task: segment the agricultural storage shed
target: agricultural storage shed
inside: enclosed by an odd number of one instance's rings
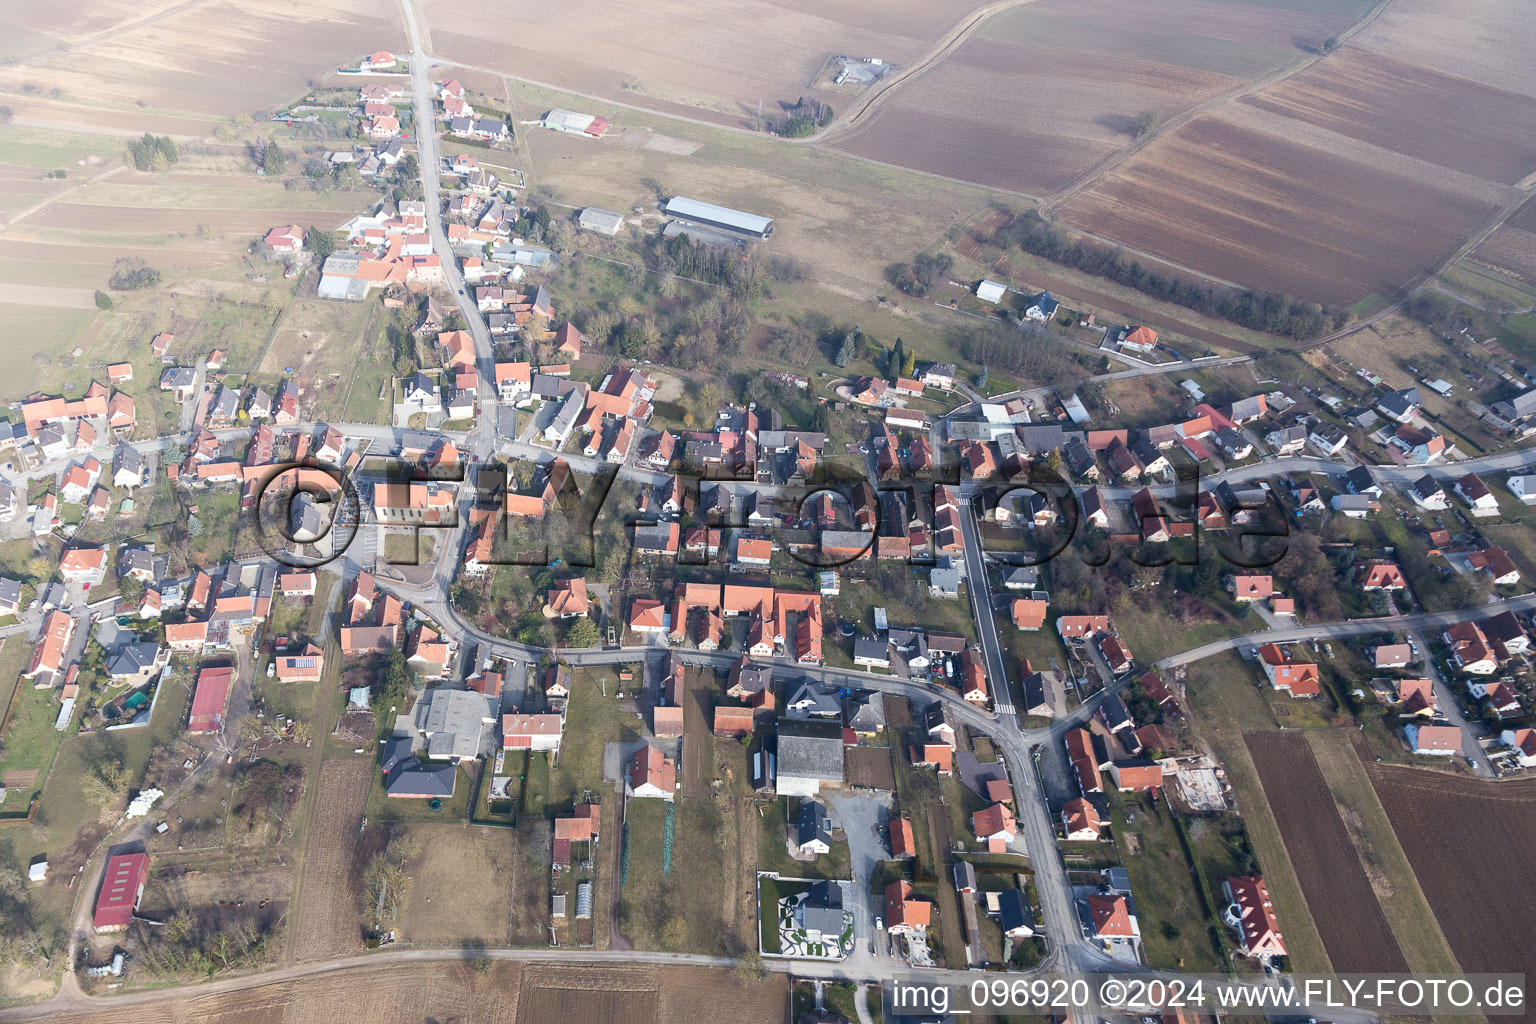
[[[664,211],[668,216],[757,238],[768,238],[772,233],[774,222],[769,218],[683,197],[674,197],[665,202]]]

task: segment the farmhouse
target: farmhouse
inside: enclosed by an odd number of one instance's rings
[[[190,734],[218,733],[222,731],[224,715],[235,670],[231,666],[201,669],[197,678],[187,730]]]
[[[553,109],[544,115],[539,123],[547,129],[568,134],[597,138],[602,136],[610,125],[606,118],[560,109]]]
[[[801,721],[786,721],[780,725],[779,738],[777,790],[779,794],[809,797],[817,795],[822,785],[842,783],[843,775],[843,740],[841,722]]]
[[[975,287],[975,294],[982,302],[993,304],[1001,302],[1006,294],[1007,288],[1001,283],[989,280],[982,280]]]
[[[630,798],[657,798],[669,801],[674,799],[677,787],[676,764],[665,756],[659,748],[647,743],[629,760],[625,773],[625,795]]]
[[[620,231],[624,222],[621,214],[593,207],[589,207],[582,210],[578,217],[578,226],[582,229],[614,237]]]

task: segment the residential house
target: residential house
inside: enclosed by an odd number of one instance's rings
[[[1080,797],[1069,801],[1062,808],[1062,817],[1064,829],[1064,838],[1071,841],[1098,841],[1103,835],[1103,824],[1094,805],[1084,798]]]
[[[1450,660],[1463,673],[1478,675],[1490,675],[1498,669],[1498,662],[1494,652],[1485,635],[1476,623],[1469,622],[1458,622],[1447,628],[1441,636],[1450,649]]]
[[[1405,731],[1410,747],[1415,754],[1438,756],[1460,756],[1462,752],[1462,738],[1461,729],[1451,726],[1413,723],[1406,726]]]
[[[1474,516],[1486,516],[1497,515],[1499,510],[1497,500],[1485,483],[1475,473],[1468,473],[1455,482],[1454,489],[1458,497],[1466,503]]]
[[[625,796],[632,799],[645,798],[658,798],[669,801],[674,799],[677,786],[676,767],[674,762],[665,756],[659,748],[647,743],[635,753],[626,766],[625,777]]]
[[[1288,691],[1292,697],[1315,697],[1321,692],[1319,671],[1316,664],[1295,661],[1275,643],[1266,643],[1258,649],[1259,660],[1268,681],[1275,689]]]
[[[1228,903],[1223,913],[1223,920],[1239,934],[1243,951],[1249,956],[1261,958],[1284,956],[1287,952],[1269,892],[1261,876],[1255,874],[1224,879],[1221,889]]]

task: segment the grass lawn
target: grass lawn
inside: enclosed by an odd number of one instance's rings
[[[724,874],[720,869],[721,852],[712,839],[719,828],[719,815],[712,801],[680,797],[675,801],[673,854],[670,874],[664,870],[664,831],[669,802],[658,799],[629,800],[626,810],[629,828],[628,873],[620,891],[619,924],[624,934],[637,948],[676,951],[717,951],[721,944],[720,914],[724,896]]]
[[[809,890],[813,883],[791,879],[774,879],[760,876],[758,883],[760,896],[759,903],[759,913],[761,949],[766,953],[779,953],[781,949],[778,922],[778,904],[781,899]]]
[[[1112,794],[1110,810],[1122,858],[1130,876],[1148,962],[1154,968],[1195,972],[1220,972],[1225,965],[1214,949],[1209,930],[1214,926],[1206,917],[1167,803],[1129,794]]]
[[[457,772],[453,795],[442,801],[439,809],[432,809],[429,800],[408,798],[394,799],[387,796],[383,784],[384,776],[379,772],[372,773],[372,779],[364,814],[371,821],[438,822],[464,822],[468,818],[469,804],[475,781],[469,770],[461,764]]]
[[[596,795],[613,788],[602,781],[603,748],[606,742],[629,742],[641,736],[639,718],[621,710],[615,697],[617,676],[610,666],[574,669],[567,709],[567,724],[557,765],[550,771],[546,798],[548,810],[557,811],[571,807],[586,790]],[[606,682],[607,697],[600,691],[600,681]]]
[[[1234,652],[1225,652],[1189,667],[1186,691],[1193,718],[1201,724],[1201,732],[1225,768],[1243,814],[1258,863],[1274,901],[1294,967],[1297,971],[1327,973],[1331,968],[1285,848],[1283,839],[1265,798],[1263,788],[1242,737],[1243,729],[1273,729],[1277,724],[1251,680],[1254,669]]]
[[[35,781],[29,785],[8,786],[4,806],[5,812],[24,811],[34,795],[42,790],[60,744],[79,722],[79,710],[75,713],[64,732],[54,727],[62,706],[52,689],[35,689],[30,680],[17,679],[4,735],[4,749],[0,753],[0,777],[12,772],[36,772]],[[0,678],[15,679],[25,667],[31,652],[24,636],[8,638],[0,652]],[[81,702],[88,695],[82,687]]]
[[[888,624],[895,626],[921,624],[931,631],[955,633],[975,641],[976,631],[968,600],[930,599],[927,594],[926,574],[912,575],[913,566],[882,567],[879,577],[873,580],[843,581],[839,596],[829,599],[838,617],[854,621],[861,634],[874,632],[873,608],[877,606],[886,608]],[[851,640],[847,644],[851,651]]]
[[[1165,610],[1152,603],[1145,607],[1133,603],[1132,610],[1113,615],[1113,626],[1124,640],[1139,664],[1150,665],[1172,654],[1228,637],[1264,629],[1265,623],[1255,613],[1245,620],[1236,618],[1221,611],[1217,620],[1172,629]]]
[[[824,879],[845,879],[850,877],[850,850],[846,840],[833,842],[830,852],[817,856],[812,862],[797,861],[788,854],[786,843],[787,829],[786,814],[798,817],[800,802],[795,799],[792,812],[787,806],[792,800],[788,797],[781,797],[771,802],[759,805],[760,824],[758,830],[758,870],[778,873],[782,875]]]

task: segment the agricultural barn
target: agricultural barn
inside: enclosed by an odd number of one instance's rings
[[[621,214],[593,207],[589,207],[582,210],[578,217],[578,224],[582,229],[592,231],[610,236],[615,236],[623,226],[623,218]]]
[[[568,134],[601,137],[610,124],[605,118],[561,109],[553,109],[546,114],[542,120],[543,127]]]
[[[773,221],[768,218],[682,197],[673,197],[664,204],[664,211],[668,217],[719,229],[750,237],[765,239],[772,235]]]
[[[148,877],[149,865],[147,853],[118,854],[108,859],[93,917],[93,927],[98,932],[119,931],[127,928],[140,899]]]
[[[222,731],[224,714],[233,677],[233,669],[228,667],[205,668],[198,674],[188,725],[188,733],[214,733]]]

